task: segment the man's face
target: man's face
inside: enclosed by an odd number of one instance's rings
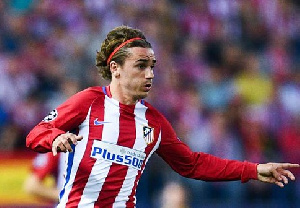
[[[130,96],[135,100],[143,99],[143,98],[147,97],[148,93],[152,86],[152,81],[154,77],[153,68],[156,62],[152,48],[132,47],[134,48],[128,48],[129,56],[125,60],[123,66],[121,66],[119,71],[120,73],[119,81],[124,91],[123,92]]]

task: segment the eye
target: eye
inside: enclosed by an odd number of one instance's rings
[[[139,69],[145,69],[147,66],[144,64],[140,64],[138,65]]]

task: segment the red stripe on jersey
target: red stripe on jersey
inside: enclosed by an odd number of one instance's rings
[[[90,116],[89,121],[89,125],[90,127],[89,132],[89,136],[86,148],[82,159],[79,165],[73,184],[72,188],[68,197],[70,199],[75,199],[71,201],[69,199],[65,207],[77,207],[83,194],[84,189],[86,184],[87,184],[89,176],[96,160],[96,159],[90,157],[92,149],[93,142],[95,138],[99,138],[100,134],[102,136],[103,126],[104,125],[94,126],[94,120],[95,118]],[[100,97],[95,100],[92,105],[90,115],[95,115],[97,116],[99,120],[104,120],[104,99],[105,101],[104,94]]]
[[[148,122],[148,126],[154,128],[154,140],[151,144],[147,145],[146,150],[145,148],[146,158],[150,157],[149,156],[149,155],[153,149],[156,144],[157,143],[160,131],[160,127],[157,121],[157,118],[155,113],[153,113],[153,110],[149,109],[150,106],[149,106],[147,102],[145,102],[145,106],[148,107],[147,111],[146,109],[146,119]],[[138,183],[138,181],[139,181],[146,164],[146,160],[145,160],[141,168],[141,170],[139,170],[138,175],[137,174],[134,184],[134,188],[133,186],[132,192],[129,197],[129,199],[126,203],[126,207],[133,207],[135,206],[134,201],[134,196],[136,195],[136,191]]]
[[[111,167],[100,192],[98,198],[97,202],[95,203],[95,207],[111,207],[114,202],[116,197],[120,191],[121,188],[126,176],[129,167],[113,163]],[[132,148],[134,145],[136,137],[135,118],[134,111],[135,107],[134,105],[128,106],[120,103],[119,133],[119,136],[117,144],[121,146]]]
[[[134,196],[135,196],[138,183],[139,180],[141,176],[143,169],[144,171],[145,165],[145,161],[141,167],[141,170],[139,170],[135,180],[134,185],[132,191],[132,192],[129,197],[128,201],[126,203],[126,207],[135,207],[135,203]]]

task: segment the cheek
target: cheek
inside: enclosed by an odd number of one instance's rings
[[[141,72],[140,73],[136,73],[128,74],[126,77],[127,81],[133,83],[137,83],[135,84],[142,82],[142,81],[145,77],[145,74]]]
[[[126,86],[131,90],[138,90],[141,86],[142,83],[145,78],[145,73],[144,73],[141,71],[132,71],[129,73],[123,73],[122,76],[122,83]]]
[[[138,79],[131,79],[130,81],[129,79],[128,85],[131,86],[132,89],[136,89],[140,87],[140,81],[139,83]]]
[[[137,88],[139,82],[137,81],[140,80],[136,78],[138,77],[130,76],[126,76],[125,78],[124,76],[123,83],[124,85],[131,89],[133,89]]]

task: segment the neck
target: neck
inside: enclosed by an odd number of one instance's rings
[[[137,103],[138,101],[138,99],[136,99],[132,96],[128,90],[123,87],[118,83],[112,82],[110,84],[110,90],[112,97],[113,98],[123,104],[128,105],[133,105]]]

